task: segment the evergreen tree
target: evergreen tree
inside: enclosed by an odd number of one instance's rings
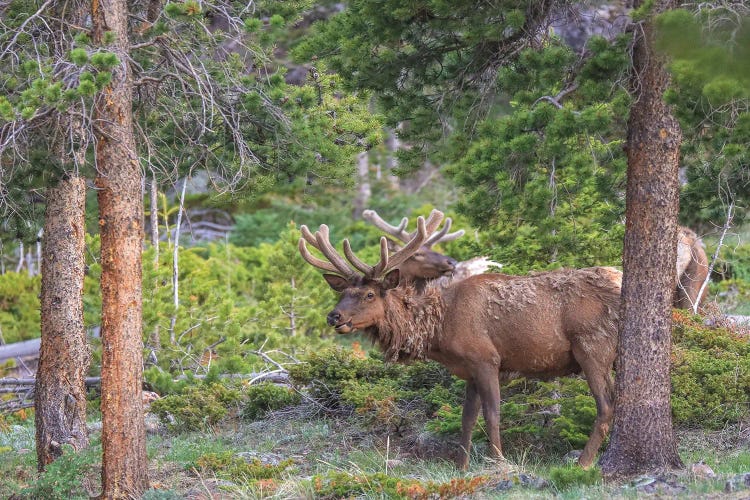
[[[458,206],[485,235],[492,256],[513,271],[569,265],[618,264],[621,247],[625,160],[622,147],[629,98],[620,82],[628,62],[626,36],[611,43],[603,39],[591,39],[582,58],[548,33],[550,14],[566,7],[566,2],[426,2],[418,4],[390,1],[385,9],[380,1],[352,1],[344,12],[318,27],[316,34],[297,48],[298,58],[324,57],[354,87],[374,90],[390,124],[404,123],[399,134],[410,146],[401,152],[402,171],[421,166],[427,160],[448,166],[446,171],[467,194]]]
[[[457,206],[459,210],[470,216],[472,223],[485,230],[487,244],[493,245],[492,258],[504,263],[509,272],[564,266],[618,265],[620,261],[625,163],[622,132],[629,103],[627,93],[616,84],[627,64],[626,49],[627,40],[623,38],[612,44],[603,39],[589,40],[589,56],[582,64],[570,50],[555,43],[539,49],[525,49],[517,60],[500,70],[496,79],[510,98],[509,114],[485,119],[472,135],[460,134],[453,138],[448,170],[465,194]],[[572,71],[577,75],[570,81],[565,81]]]
[[[210,172],[214,188],[232,195],[245,187],[256,191],[300,177],[310,183],[348,177],[353,165],[350,156],[377,141],[376,118],[367,113],[357,97],[337,95],[335,77],[323,72],[311,71],[310,85],[295,87],[285,84],[283,67],[273,61],[274,40],[286,23],[295,19],[301,2],[253,4],[257,11],[240,2],[207,8],[196,2],[134,4],[93,2],[90,30],[83,21],[58,24],[57,4],[15,0],[3,7],[4,30],[0,37],[0,156],[5,192],[0,194],[4,212],[20,238],[22,229],[31,227],[28,207],[36,207],[33,190],[63,177],[65,160],[51,158],[50,151],[65,151],[89,160],[75,163],[75,173],[97,178],[101,216],[104,355],[104,496],[139,495],[146,487],[144,438],[140,413],[141,354],[140,267],[143,210],[141,189],[142,163],[170,180],[200,168]],[[117,428],[133,431],[119,435],[123,440],[117,445]],[[86,4],[64,5],[74,11]],[[97,143],[96,154],[87,146]]]
[[[750,141],[750,21],[750,6],[742,3],[709,2],[701,5],[695,12],[679,8],[657,17],[659,30],[658,47],[672,58],[669,68],[673,78],[673,86],[667,94],[668,101],[674,105],[686,138],[682,151],[682,164],[685,168],[687,183],[681,195],[681,218],[685,223],[706,228],[723,225],[727,217],[728,205],[733,204],[735,208],[734,222],[739,225],[746,219],[750,205],[750,157],[747,152]]]
[[[66,63],[74,43],[73,26],[80,26],[87,17],[87,4],[75,1],[64,6],[47,2],[40,7],[27,2],[13,2],[5,12],[10,30],[4,32],[0,65],[4,69],[0,95],[0,162],[3,166],[2,179],[7,187],[0,205],[11,228],[15,226],[16,238],[27,241],[39,222],[35,207],[46,205],[42,246],[41,329],[40,356],[35,390],[37,457],[40,472],[62,454],[62,444],[69,444],[77,451],[89,445],[85,419],[85,379],[89,365],[89,353],[83,321],[84,239],[85,182],[80,173],[85,167],[85,156],[89,137],[82,125],[86,109],[77,91],[71,90],[67,103],[63,100],[61,78],[67,71]]]

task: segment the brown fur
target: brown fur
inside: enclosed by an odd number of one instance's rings
[[[676,271],[677,277],[677,284],[674,296],[674,307],[684,309],[691,309],[697,300],[699,305],[704,303],[707,295],[706,291],[698,298],[700,289],[708,275],[708,261],[702,241],[695,232],[685,227],[679,227],[678,234],[677,259]]]
[[[561,270],[520,277],[498,274],[486,274],[473,276],[443,288],[433,287],[419,293],[412,286],[398,285],[398,269],[381,280],[361,280],[354,282],[330,275],[325,275],[332,287],[342,293],[341,300],[327,318],[340,334],[362,329],[380,346],[388,360],[405,362],[415,359],[432,359],[444,365],[455,375],[467,381],[466,394],[463,410],[461,444],[464,450],[459,466],[467,467],[472,430],[482,406],[494,457],[502,457],[499,433],[499,377],[512,373],[532,377],[545,378],[584,372],[597,404],[597,418],[589,440],[579,460],[582,466],[590,466],[611,422],[613,384],[611,375],[616,349],[621,273],[613,268],[597,267],[577,270]]]
[[[420,291],[424,291],[429,282],[437,278],[449,276],[455,272],[457,263],[453,258],[435,251],[427,247],[422,246],[408,259],[399,266],[401,282],[405,284],[411,284]],[[396,253],[401,247],[390,239],[388,241],[388,248],[390,253]]]
[[[423,360],[427,358],[432,345],[442,329],[445,307],[438,289],[431,287],[421,293],[414,287],[399,287],[384,296],[385,304],[383,317],[377,319],[375,325],[368,327],[365,331],[374,343],[377,343],[383,352],[387,361],[396,362],[406,362],[416,360]]]

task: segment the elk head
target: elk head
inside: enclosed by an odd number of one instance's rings
[[[447,218],[442,229],[429,236],[427,240],[407,259],[399,266],[402,281],[413,282],[420,280],[429,280],[452,274],[456,270],[457,260],[432,250],[432,246],[438,243],[455,240],[464,234],[464,230],[448,233],[452,224],[451,218]],[[398,227],[390,225],[373,210],[364,210],[363,218],[386,233],[394,237],[403,243],[407,243],[416,235],[416,231],[412,233],[407,232],[408,219],[404,217]],[[388,250],[392,253],[398,252],[401,248],[398,243],[388,239]]]
[[[305,225],[301,226],[302,237],[299,241],[299,250],[303,258],[313,266],[333,274],[323,274],[330,287],[342,294],[340,300],[327,317],[328,324],[334,327],[337,332],[342,334],[365,329],[376,324],[383,317],[385,310],[384,298],[388,291],[398,286],[400,279],[399,267],[419,250],[438,227],[444,215],[440,212],[433,210],[427,220],[419,216],[417,223],[418,228],[408,242],[395,253],[389,254],[387,238],[381,236],[380,245],[380,259],[378,263],[371,266],[362,261],[353,253],[348,239],[343,240],[344,258],[338,253],[330,242],[328,226],[322,225],[313,235]],[[313,256],[307,248],[307,243],[317,249],[326,257],[327,261]]]

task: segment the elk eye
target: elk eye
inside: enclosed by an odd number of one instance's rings
[[[371,291],[367,293],[366,297],[367,299],[371,299],[374,298],[374,293]]]

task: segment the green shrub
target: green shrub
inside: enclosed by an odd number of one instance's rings
[[[558,491],[566,490],[572,486],[581,485],[592,485],[601,481],[601,474],[599,468],[584,469],[578,466],[573,465],[562,467],[552,467],[549,472],[550,481]]]
[[[197,384],[197,379],[191,376],[192,374],[188,373],[186,378],[178,380],[174,380],[171,374],[153,366],[144,370],[144,379],[148,384],[152,390],[163,396],[174,394],[179,394],[189,386]]]
[[[450,373],[445,367],[436,362],[430,361],[424,362],[416,362],[405,367],[401,382],[401,387],[405,390],[411,390],[432,389],[438,387],[451,387],[456,379]],[[459,389],[463,392],[463,386]]]
[[[293,382],[301,390],[306,390],[311,397],[331,411],[337,411],[341,414],[356,413],[360,418],[360,423],[375,428],[387,428],[402,431],[406,425],[420,427],[426,419],[442,406],[448,404],[457,404],[462,398],[463,382],[458,382],[441,366],[433,362],[417,362],[411,365],[385,364],[379,354],[372,353],[369,357],[355,344],[353,349],[335,347],[312,352],[301,358],[303,363],[290,367],[290,375]]]
[[[739,421],[750,416],[750,344],[747,338],[736,334],[724,328],[715,328],[704,326],[700,317],[694,317],[681,312],[675,312],[674,317],[672,364],[672,407],[675,424],[682,426],[720,429],[728,423]]]
[[[270,479],[275,479],[294,468],[294,461],[291,459],[283,460],[277,465],[264,464],[257,458],[248,461],[241,457],[230,451],[218,453],[209,453],[201,456],[193,463],[188,467],[210,471],[219,477],[235,481],[239,480],[248,481]]]
[[[501,435],[504,442],[509,448],[530,449],[538,453],[551,453],[560,454],[583,447],[587,440],[596,416],[596,405],[585,380],[573,376],[551,381],[541,381],[519,378],[511,381],[501,387],[503,398],[500,416]],[[427,423],[426,428],[435,433],[456,435],[460,433],[461,425],[461,403],[443,405],[435,414],[435,418]],[[487,440],[482,417],[474,430],[473,439]]]
[[[217,383],[188,387],[180,394],[167,396],[151,403],[151,412],[158,416],[163,423],[171,430],[177,432],[206,430],[207,428],[216,424],[227,415],[230,408],[236,407],[241,399],[241,395],[239,391]]]
[[[246,388],[246,397],[242,411],[242,418],[249,420],[256,420],[263,417],[267,412],[298,404],[301,399],[299,393],[288,387],[276,385],[268,382],[257,384]]]
[[[291,379],[301,389],[306,387],[311,397],[329,408],[347,409],[364,418],[364,423],[374,427],[385,426],[402,430],[405,425],[421,425],[425,422],[427,430],[442,434],[459,434],[461,426],[461,415],[465,383],[450,376],[446,369],[435,362],[419,362],[408,366],[383,364],[381,360],[365,356],[361,351],[335,347],[314,352],[302,358],[304,362],[290,368]],[[585,380],[578,378],[563,378],[549,382],[521,379],[511,381],[502,387],[501,430],[505,442],[511,447],[562,454],[585,445],[596,415],[596,407]],[[482,419],[474,431],[475,439],[486,439]]]
[[[501,409],[502,434],[509,444],[521,447],[532,447],[540,450],[561,453],[583,446],[588,439],[596,414],[595,403],[585,380],[575,377],[565,377],[552,381],[543,381],[520,379],[513,380],[500,389],[505,396]]]
[[[283,460],[277,464],[264,464],[257,458],[248,460],[230,451],[225,452],[205,454],[196,459],[194,463],[189,464],[189,468],[201,471],[202,474],[209,474],[235,483],[239,483],[254,490],[254,497],[265,498],[275,493],[283,476],[295,472],[296,466],[292,459]]]
[[[19,273],[9,272],[0,275],[0,330],[5,343],[12,343],[40,337],[40,304],[39,299],[41,279],[39,275],[33,277],[24,271]]]
[[[750,245],[741,245],[732,247],[731,252],[728,256],[725,256],[726,266],[730,275],[733,279],[746,282],[750,282]]]
[[[342,395],[347,385],[354,381],[367,382],[396,378],[403,367],[396,365],[386,365],[380,360],[366,356],[363,351],[349,349],[339,346],[335,346],[311,352],[301,358],[302,363],[290,366],[289,371],[290,378],[294,384],[300,388],[305,387],[312,398],[329,408],[339,408],[345,403],[342,399]]]
[[[164,490],[150,489],[145,492],[141,498],[141,500],[182,500],[184,496],[175,491],[171,490]]]
[[[367,497],[407,499],[454,498],[466,498],[477,492],[484,485],[490,480],[487,476],[481,476],[462,478],[455,478],[444,483],[437,483],[432,481],[424,482],[415,479],[394,477],[382,473],[366,474],[353,474],[342,471],[330,471],[325,474],[317,475],[311,479],[311,485],[314,491],[315,498],[328,499]]]
[[[83,486],[83,482],[87,474],[93,471],[98,460],[98,455],[95,449],[91,449],[75,452],[69,446],[65,446],[63,455],[53,462],[47,465],[46,470],[40,474],[31,486],[21,491],[22,498],[42,498],[50,500],[78,498],[90,498]]]
[[[426,423],[425,428],[431,432],[438,434],[449,435],[459,435],[461,430],[462,408],[461,404],[453,405],[445,404],[434,413],[434,417]],[[484,430],[485,426],[483,417],[480,416],[472,434],[472,441],[487,441],[487,436]]]

